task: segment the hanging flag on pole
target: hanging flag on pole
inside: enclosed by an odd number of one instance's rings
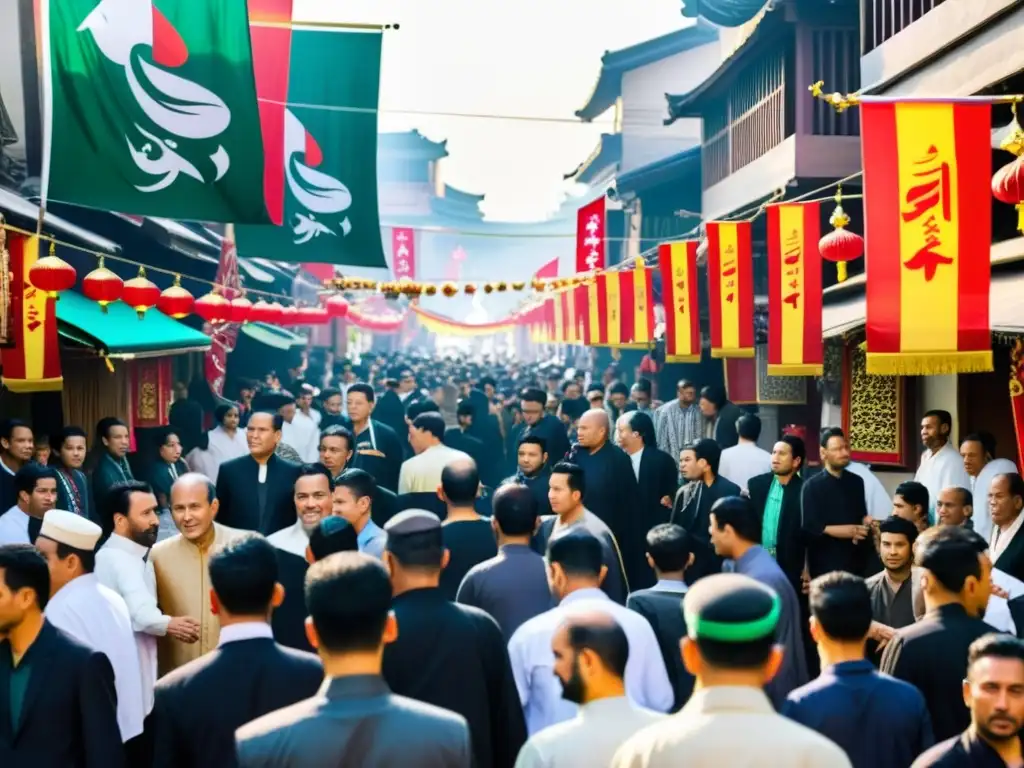
[[[749,358],[754,356],[754,325],[753,321],[754,301],[752,267],[751,224],[747,222],[712,222],[707,224],[709,313],[711,337],[711,355],[715,358],[741,357]]]
[[[861,105],[867,273],[866,288],[866,369],[869,374],[894,375],[949,374],[993,370],[989,310],[991,223],[991,105],[983,103],[866,101]]]
[[[767,374],[773,376],[821,376],[823,371],[822,306],[822,267],[818,247],[820,236],[820,203],[775,203],[767,208],[768,266],[769,288],[768,321],[769,325]]]
[[[415,231],[411,228],[401,227],[393,227],[392,232],[392,272],[395,278],[399,280],[404,279],[415,280],[416,272]]]
[[[261,195],[264,160],[253,68],[246,0],[161,0],[158,7],[150,0],[43,0],[40,7],[44,106],[42,201],[52,200],[127,213],[209,221],[260,223],[273,221]]]
[[[606,201],[603,194],[600,198],[578,209],[577,218],[576,253],[576,273],[594,271],[604,269],[606,264]]]
[[[699,324],[699,310],[697,288],[697,240],[663,244],[659,246],[658,264],[662,274],[662,294],[665,311],[665,354],[667,363],[698,363],[701,358],[701,338]]]
[[[257,64],[256,87],[262,92],[281,90],[282,73],[286,73],[287,93],[284,109],[264,116],[266,141],[276,143],[267,149],[268,158],[281,147],[282,186],[283,224],[278,227],[238,226],[238,247],[246,255],[290,262],[322,262],[346,266],[387,267],[380,231],[376,170],[377,116],[382,34],[380,30],[360,31],[303,27],[297,23],[287,30],[288,36],[258,32],[281,32],[280,26],[253,16],[253,54]],[[274,188],[266,189],[268,205],[276,203]],[[276,5],[277,0],[260,0],[265,5]]]

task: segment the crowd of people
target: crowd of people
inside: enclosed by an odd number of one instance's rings
[[[0,623],[0,766],[49,768],[391,766],[406,768],[655,768],[678,765],[903,768],[910,766],[1024,766],[1024,533],[1024,479],[984,432],[951,442],[952,420],[944,410],[923,414],[921,466],[890,495],[869,468],[852,461],[842,429],[824,428],[816,450],[794,435],[765,441],[759,416],[730,403],[721,387],[680,380],[674,398],[662,404],[651,381],[621,382],[619,371],[393,355],[241,383],[235,401],[217,400],[201,386],[177,386],[168,426],[136,435],[117,417],[103,418],[91,434],[73,425],[48,438],[15,420],[0,427]]]

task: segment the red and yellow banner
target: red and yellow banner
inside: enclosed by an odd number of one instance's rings
[[[576,272],[580,273],[605,269],[606,262],[606,197],[602,195],[597,199],[577,210],[576,261]]]
[[[630,338],[630,345],[640,348],[646,348],[653,342],[655,325],[652,270],[646,266],[644,259],[637,257],[632,272],[632,301],[630,305],[632,316],[632,332]]]
[[[658,264],[662,275],[662,298],[665,309],[665,361],[669,363],[698,363],[701,358],[701,340],[699,324],[696,253],[699,244],[695,241],[662,244],[659,248]]]
[[[618,347],[622,346],[624,338],[623,328],[622,293],[621,279],[624,273],[613,270],[602,275],[604,286],[605,303],[607,311],[605,326],[605,345],[611,347]]]
[[[768,376],[821,376],[823,371],[822,304],[822,269],[818,246],[820,238],[820,203],[786,203],[768,206],[767,217],[769,298],[768,311]]]
[[[44,292],[35,288],[29,280],[29,272],[39,257],[39,237],[29,237],[8,231],[9,268],[12,276],[10,297],[12,325],[10,335],[13,345],[2,350],[3,385],[12,392],[59,391],[63,385],[54,300],[48,299]]]
[[[590,327],[588,284],[577,285],[573,290],[576,314],[577,334],[577,342],[584,345],[589,344],[589,340],[591,335]]]
[[[480,324],[467,324],[426,310],[413,302],[410,306],[419,322],[427,331],[440,335],[470,337],[491,335],[509,332],[515,330],[516,322],[514,318],[509,318],[499,321]]]
[[[751,233],[751,222],[712,222],[707,225],[709,314],[711,337],[711,354],[713,358],[748,357],[754,357],[754,302]]]
[[[989,371],[993,369],[989,320],[991,217],[991,108],[987,103],[868,102],[861,105],[866,245],[867,373],[885,375],[921,375]]]
[[[565,315],[564,315],[566,334],[565,341],[570,344],[578,343],[579,340],[577,314],[575,303],[575,293],[574,289],[570,288],[563,291],[563,304]]]

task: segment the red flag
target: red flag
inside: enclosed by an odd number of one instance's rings
[[[580,208],[577,215],[576,256],[576,273],[605,269],[606,264],[606,213],[605,198],[602,194],[600,198]]]
[[[711,353],[713,358],[754,357],[754,303],[751,228],[750,222],[712,222],[707,225],[709,314],[711,337]]]
[[[558,277],[559,258],[556,258],[545,264],[534,273],[533,278],[536,279],[550,279]]]
[[[662,275],[662,294],[665,311],[665,347],[666,363],[690,363],[701,362],[701,342],[697,285],[697,240],[662,244],[659,248],[659,265]]]

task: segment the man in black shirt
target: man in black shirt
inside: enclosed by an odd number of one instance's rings
[[[552,515],[550,502],[548,498],[550,475],[550,470],[547,465],[548,457],[544,438],[534,435],[525,435],[519,440],[516,453],[517,459],[517,473],[506,481],[525,485],[536,500],[538,507],[538,516]]]
[[[441,472],[441,490],[448,510],[442,528],[443,543],[449,554],[449,560],[441,574],[440,589],[447,599],[455,601],[462,580],[472,567],[497,555],[497,546],[490,520],[477,513],[474,507],[480,487],[480,481],[477,467],[472,459],[459,459],[449,463]]]
[[[810,580],[831,571],[844,571],[858,575],[864,574],[872,547],[870,536],[870,519],[866,506],[863,480],[846,469],[850,462],[850,454],[844,433],[838,428],[833,427],[822,430],[820,445],[823,470],[804,482],[801,499],[804,529],[807,536],[807,569]]]
[[[1024,725],[1024,698],[1019,694],[1024,685],[1024,641],[1007,635],[990,634],[977,639],[968,649],[967,676],[963,684],[963,694],[969,705],[971,724],[963,733],[952,737],[928,750],[914,762],[913,768],[962,768],[1017,766],[1024,764],[1024,753],[1020,735]]]
[[[549,466],[562,461],[569,451],[570,447],[566,426],[556,417],[545,413],[547,398],[544,392],[536,389],[527,389],[521,395],[520,399],[525,428],[521,436],[535,435],[544,439],[547,451]]]
[[[915,549],[916,564],[925,570],[922,579],[926,613],[920,621],[899,630],[885,648],[881,662],[881,671],[915,685],[926,698],[936,741],[948,739],[964,730],[970,724],[970,714],[964,704],[963,682],[967,669],[968,648],[976,639],[995,630],[981,619],[985,612],[991,591],[991,563],[986,542],[976,533],[957,527],[932,528],[919,537]]]

